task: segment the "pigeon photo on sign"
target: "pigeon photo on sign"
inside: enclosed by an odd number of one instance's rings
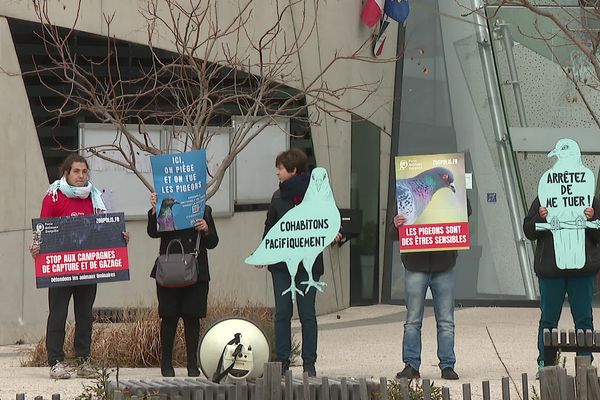
[[[187,229],[193,227],[196,221],[203,218],[206,200],[206,152],[204,148],[196,151],[159,155],[150,157],[155,192],[157,193],[157,228],[158,232]]]
[[[536,223],[536,231],[548,230],[552,232],[557,268],[562,269],[580,269],[584,267],[586,260],[585,237],[585,228],[599,229],[597,223],[588,221],[584,213],[585,209],[592,206],[595,190],[595,177],[592,171],[582,164],[580,147],[573,139],[563,138],[558,141],[553,149],[548,153],[548,157],[557,157],[554,165],[541,176],[538,186],[538,196],[541,206],[547,208],[548,212],[545,223]]]
[[[405,216],[406,222],[399,227],[399,244],[401,252],[440,251],[445,250],[464,250],[469,248],[470,240],[468,222],[464,154],[460,153],[445,154],[400,156],[395,157],[397,214]]]
[[[316,258],[325,248],[333,242],[340,228],[341,220],[330,185],[327,172],[324,168],[318,167],[311,172],[309,185],[302,202],[287,212],[267,233],[255,251],[245,259],[245,263],[251,265],[271,265],[284,261],[291,276],[291,286],[280,294],[283,296],[289,292],[293,302],[297,295],[303,295],[313,288],[322,292],[322,286],[327,284],[321,281],[317,282],[312,279],[312,268]],[[295,277],[301,262],[310,280],[301,282],[305,287],[296,288]]]

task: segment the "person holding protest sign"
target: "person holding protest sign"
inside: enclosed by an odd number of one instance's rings
[[[280,153],[275,159],[276,175],[279,181],[279,189],[274,192],[267,214],[263,239],[272,227],[290,210],[302,202],[309,185],[310,174],[307,173],[307,155],[301,150],[296,148]],[[284,262],[267,266],[272,276],[275,299],[275,343],[277,360],[282,363],[282,374],[289,370],[291,351],[291,320],[293,312],[293,305],[291,293],[281,294],[291,286],[291,277]],[[309,291],[303,295],[296,296],[297,307],[302,329],[302,348],[303,370],[310,376],[316,376],[317,342],[317,324],[315,308],[316,289]],[[316,283],[324,273],[323,254],[319,253],[312,267],[312,277]],[[310,280],[305,268],[299,267],[295,279],[296,286],[300,288],[301,282]],[[335,243],[341,241],[343,237],[341,233],[337,233]],[[256,266],[260,268],[265,266]]]
[[[564,300],[567,294],[576,329],[593,330],[592,303],[595,277],[600,268],[599,250],[600,236],[597,212],[599,204],[594,194],[596,188],[594,173],[582,163],[581,150],[577,142],[569,138],[560,138],[547,156],[556,158],[555,164],[540,176],[537,194],[523,223],[524,234],[529,239],[536,242],[534,269],[539,281],[541,315],[538,330],[538,371],[537,378],[542,367],[556,364],[556,350],[549,349],[545,351],[543,341],[543,330],[557,328]]]
[[[96,296],[97,284],[84,284],[86,285],[50,287],[48,291],[49,314],[47,322],[46,346],[50,368],[50,377],[56,379],[67,379],[71,377],[71,373],[64,363],[65,355],[64,351],[65,327],[70,299],[74,299],[75,328],[74,343],[75,353],[78,363],[76,376],[86,378],[92,378],[97,376],[97,370],[91,366],[89,361],[91,349],[91,345],[93,318],[92,309]],[[59,170],[63,178],[51,184],[43,200],[40,216],[42,218],[89,215],[106,212],[106,208],[103,202],[100,191],[90,183],[88,173],[89,167],[85,158],[77,154],[70,154],[63,162]],[[35,243],[30,246],[31,255],[35,258],[40,252],[40,245]],[[128,232],[122,232],[127,243],[130,237]]]
[[[540,307],[541,313],[538,330],[538,368],[556,364],[556,350],[544,354],[543,330],[557,328],[566,294],[568,297],[570,310],[577,330],[593,330],[592,302],[595,278],[600,268],[599,248],[600,242],[600,229],[585,229],[585,264],[581,269],[573,268],[561,269],[557,267],[553,234],[552,230],[536,230],[536,224],[546,223],[548,215],[548,209],[540,204],[540,200],[537,196],[532,203],[527,216],[524,219],[523,226],[524,234],[529,240],[536,241],[536,247],[534,263],[534,269],[538,278],[540,294]],[[600,205],[594,196],[591,207],[584,208],[584,217],[589,221],[598,220],[598,215],[596,211]],[[577,355],[591,355],[588,351]]]
[[[421,351],[421,331],[427,288],[431,290],[437,329],[437,352],[442,379],[453,380],[460,379],[454,369],[456,360],[454,349],[455,328],[454,319],[454,268],[458,254],[456,250],[443,251],[405,253],[400,256],[405,269],[405,299],[407,311],[406,320],[404,327],[402,356],[405,368],[396,375],[398,379],[402,378],[413,379],[420,377]],[[398,230],[400,226],[406,223],[407,219],[404,215],[395,215],[389,230],[390,239],[398,240]],[[472,211],[470,203],[467,197],[467,216],[471,215]]]
[[[183,318],[186,348],[188,376],[195,377],[200,375],[197,359],[197,352],[200,335],[200,319],[206,317],[210,275],[209,274],[207,249],[214,249],[219,241],[210,206],[206,205],[203,219],[197,220],[192,228],[168,231],[159,231],[156,212],[157,194],[153,192],[150,197],[151,208],[148,212],[147,234],[153,238],[160,238],[160,245],[159,254],[164,255],[170,242],[177,239],[182,243],[184,253],[194,253],[198,247],[197,261],[198,275],[197,282],[188,286],[180,287],[164,287],[156,282],[159,314],[161,321],[160,333],[161,339],[161,375],[167,377],[174,377],[175,373],[172,363],[172,356],[175,337],[179,318]],[[177,246],[171,246],[170,253],[180,253],[182,249]],[[150,276],[156,279],[156,263]]]

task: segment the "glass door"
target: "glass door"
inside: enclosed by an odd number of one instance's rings
[[[380,129],[368,121],[356,117],[352,119],[351,138],[351,208],[362,210],[362,227],[360,236],[350,242],[350,305],[364,305],[378,303],[379,299],[378,283],[379,279],[379,250],[378,223],[379,219]]]

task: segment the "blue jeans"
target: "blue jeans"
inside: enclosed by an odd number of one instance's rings
[[[456,360],[454,350],[455,325],[454,320],[454,277],[453,268],[446,272],[430,273],[416,272],[405,270],[405,292],[407,312],[406,321],[404,325],[403,350],[403,362],[419,371],[421,360],[421,330],[424,311],[424,305],[427,288],[431,289],[437,328],[437,352],[440,370],[449,367],[454,368]]]
[[[540,316],[538,335],[538,365],[542,360],[547,365],[554,365],[556,360],[556,351],[549,352],[544,360],[543,329],[548,329],[557,328],[566,294],[568,294],[571,313],[575,324],[575,329],[593,330],[592,306],[592,302],[595,278],[595,276],[549,278],[539,278],[540,300],[541,318]],[[592,353],[586,352],[578,352],[577,355],[589,355]]]
[[[276,267],[271,269],[275,299],[275,348],[278,361],[285,362],[289,362],[291,354],[291,320],[293,313],[293,306],[290,293],[286,293],[284,297],[280,294],[289,287],[291,283],[291,278],[287,268]],[[298,294],[296,296],[296,301],[302,332],[302,355],[304,369],[313,369],[317,358],[317,322],[315,308],[315,304],[316,288],[311,288],[309,292],[303,296]],[[304,268],[300,266],[295,278],[296,286],[301,290],[305,289],[305,285],[300,285],[300,281],[306,281],[308,276]],[[313,279],[317,282],[321,276],[313,272]]]

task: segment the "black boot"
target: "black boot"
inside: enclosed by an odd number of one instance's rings
[[[200,376],[200,371],[198,367],[196,366],[191,366],[189,364],[187,368],[188,372],[188,376],[191,377],[196,377]]]
[[[282,377],[285,377],[286,372],[290,369],[290,361],[288,360],[282,360],[284,361],[280,361],[282,365],[281,372]]]
[[[173,377],[175,376],[175,372],[173,367],[171,366],[161,366],[161,373],[163,377]]]
[[[200,331],[200,321],[198,318],[188,317],[184,317],[184,330],[186,345],[187,367],[189,377],[196,377],[200,376],[200,371],[198,368],[197,355]]]
[[[178,320],[177,318],[163,318],[161,321],[161,371],[162,377],[175,377],[175,372],[172,363],[172,355]]]

